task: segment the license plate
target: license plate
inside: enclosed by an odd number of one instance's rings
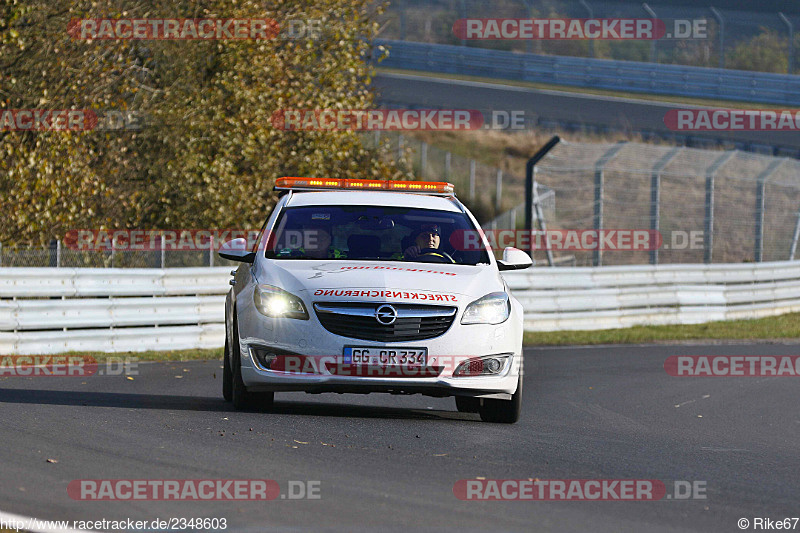
[[[389,366],[425,366],[427,363],[427,348],[414,348],[400,347],[396,348],[362,347],[344,347],[343,358],[343,364],[350,364],[372,365]]]

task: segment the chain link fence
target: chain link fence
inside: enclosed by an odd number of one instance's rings
[[[95,250],[88,251],[71,249],[65,246],[59,241],[52,241],[49,245],[35,247],[9,247],[0,245],[0,267],[49,267],[72,268],[172,268],[238,266],[238,263],[221,258],[214,252],[207,250],[150,250],[146,251],[124,250],[103,251]]]
[[[561,142],[535,167],[535,182],[553,189],[557,203],[554,216],[545,216],[547,230],[644,230],[660,233],[661,245],[647,250],[554,250],[555,259],[565,255],[576,265],[608,265],[678,263],[732,263],[794,260],[800,229],[800,160],[760,155],[738,151],[717,151],[680,147],[659,146],[636,143],[596,144]],[[543,251],[536,251],[538,259],[546,259]]]

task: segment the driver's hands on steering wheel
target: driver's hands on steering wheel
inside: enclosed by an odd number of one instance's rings
[[[404,256],[410,258],[415,258],[419,255],[420,251],[419,247],[415,245],[413,245],[409,247],[404,251]]]
[[[442,249],[434,248],[420,248],[415,258],[419,260],[424,257],[434,258],[433,262],[448,263],[455,264],[456,262],[453,257]],[[428,261],[422,261],[425,262],[430,262]]]

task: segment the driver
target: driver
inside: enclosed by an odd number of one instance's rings
[[[404,252],[404,257],[406,260],[413,259],[419,256],[422,249],[438,249],[441,242],[441,229],[439,225],[435,224],[423,224],[416,236],[415,240],[415,244],[407,248]]]

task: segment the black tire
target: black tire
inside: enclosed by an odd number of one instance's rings
[[[464,413],[475,413],[479,412],[480,404],[480,400],[479,398],[460,396],[455,397],[456,406],[458,411]]]
[[[522,399],[522,374],[518,379],[518,384],[516,392],[512,396],[512,400],[486,399],[483,400],[483,404],[479,409],[479,413],[482,421],[486,422],[503,423],[513,424],[517,422],[521,413]]]
[[[241,356],[240,352],[237,325],[234,320],[233,329],[233,333],[234,337],[231,348],[233,362],[232,391],[232,402],[235,409],[240,411],[249,410],[266,410],[272,407],[274,400],[274,392],[254,392],[248,391],[243,381],[241,371]]]
[[[233,373],[231,369],[231,363],[230,361],[231,355],[229,351],[229,344],[226,335],[224,354],[224,358],[222,378],[222,391],[223,397],[226,402],[232,402],[233,380]]]

